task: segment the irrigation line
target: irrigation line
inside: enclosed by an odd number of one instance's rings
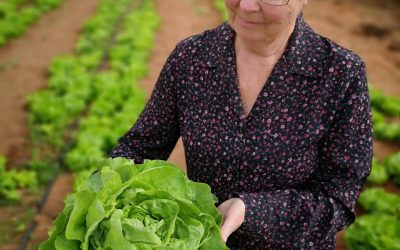
[[[30,223],[30,224],[23,237],[22,241],[20,245],[19,250],[25,250],[29,244],[30,238],[33,232],[37,225],[37,223],[35,219],[36,216],[34,216]],[[37,209],[35,215],[40,215],[46,202],[50,192],[55,182],[56,178],[55,178],[51,180],[51,181],[47,186],[43,195],[40,201],[37,205]]]

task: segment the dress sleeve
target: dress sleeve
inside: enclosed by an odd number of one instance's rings
[[[122,157],[132,159],[137,163],[142,163],[144,159],[157,159],[166,160],[173,150],[180,135],[176,97],[176,80],[175,73],[177,62],[178,45],[168,58],[161,72],[150,97],[142,112],[131,129],[124,135],[118,139],[118,144],[109,154],[109,158]]]
[[[240,227],[246,233],[262,235],[263,241],[275,245],[283,246],[284,249],[328,249],[321,248],[321,244],[325,244],[329,239],[333,239],[337,232],[349,225],[355,220],[355,210],[356,202],[371,170],[372,158],[372,125],[370,101],[364,63],[350,84],[340,105],[337,109],[334,119],[326,134],[318,142],[318,166],[311,180],[304,186],[300,188],[265,191],[257,193],[236,193],[235,196],[240,198],[244,201],[246,209],[244,222]]]

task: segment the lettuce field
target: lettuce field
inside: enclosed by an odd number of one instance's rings
[[[0,0],[0,250],[24,249],[227,249],[220,236],[222,217],[214,205],[216,199],[207,185],[190,181],[186,178],[184,148],[180,139],[167,162],[152,160],[134,167],[130,161],[120,158],[112,160],[104,158],[117,143],[117,139],[133,125],[145,106],[164,63],[177,42],[187,37],[215,27],[228,18],[223,0]],[[315,31],[358,53],[366,61],[373,118],[374,153],[372,170],[357,204],[357,217],[355,223],[337,234],[336,250],[400,250],[400,3],[395,0],[340,1],[326,0],[316,2],[310,1],[304,10],[304,18]]]

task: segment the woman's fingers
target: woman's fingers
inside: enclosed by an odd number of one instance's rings
[[[234,219],[233,221],[232,217],[227,217],[224,222],[221,228],[221,233],[222,239],[226,242],[228,238],[236,229],[235,230]]]
[[[244,218],[245,208],[244,204],[242,200],[237,198],[233,198],[226,201],[221,204],[218,208],[223,215],[223,223],[221,229],[221,233],[222,239],[226,242],[229,236],[235,231],[236,231],[243,222]]]

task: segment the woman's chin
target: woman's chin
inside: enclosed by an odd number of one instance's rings
[[[239,29],[237,30],[235,30],[238,37],[239,37],[243,40],[252,41],[256,41],[263,40],[263,38],[260,34],[260,32],[257,32],[253,30]]]
[[[231,27],[235,30],[235,32],[241,39],[250,40],[262,40],[262,35],[264,34],[263,30],[263,26],[259,24],[246,23],[242,22],[234,22],[234,24],[230,23]]]

